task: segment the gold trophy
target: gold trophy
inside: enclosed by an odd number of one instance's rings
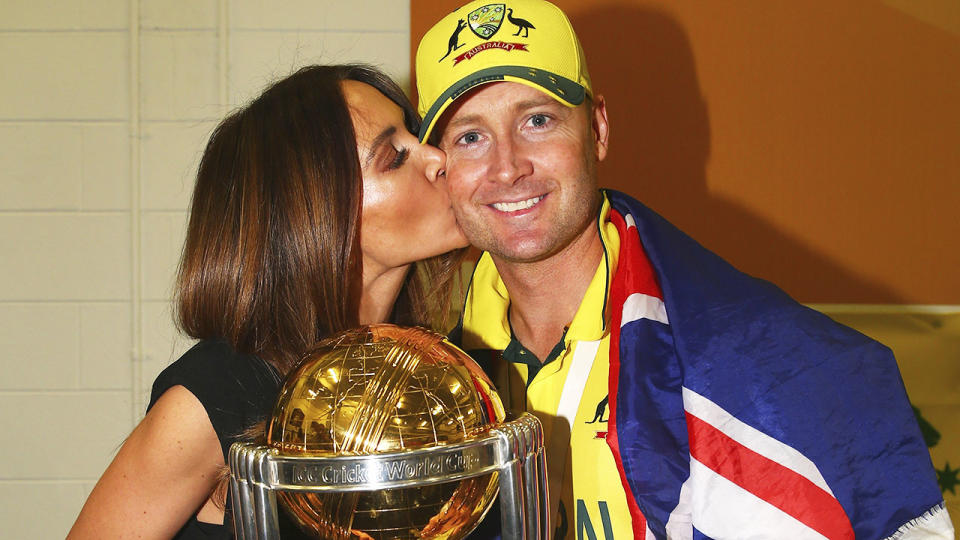
[[[440,335],[420,328],[406,328],[386,324],[358,328],[327,339],[309,352],[285,382],[268,425],[267,444],[235,443],[229,457],[234,523],[238,539],[278,539],[278,502],[305,532],[322,539],[458,539],[466,537],[489,510],[499,491],[503,539],[547,539],[549,530],[542,428],[534,416],[527,414],[508,420],[492,383],[471,358]]]

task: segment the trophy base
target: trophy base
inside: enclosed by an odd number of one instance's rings
[[[531,413],[497,425],[467,441],[452,445],[357,456],[285,456],[272,447],[236,442],[229,451],[234,522],[238,540],[270,540],[279,538],[277,496],[303,529],[321,538],[366,539],[428,538],[456,539],[466,537],[481,519],[499,490],[502,521],[501,535],[504,540],[547,540],[549,528],[545,454],[540,423]],[[438,508],[422,502],[444,500]]]

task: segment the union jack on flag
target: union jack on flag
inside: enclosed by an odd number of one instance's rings
[[[741,273],[638,202],[621,193],[607,191],[621,242],[618,268],[611,287],[610,415],[607,439],[617,461],[630,509],[636,539],[760,538],[821,539],[953,538],[953,532],[930,460],[893,357],[888,348],[797,303],[773,285]]]

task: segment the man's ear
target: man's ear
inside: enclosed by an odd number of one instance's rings
[[[592,106],[593,108],[591,117],[595,148],[595,154],[598,161],[602,161],[606,156],[608,147],[609,127],[604,97],[601,95],[596,95],[593,100]]]

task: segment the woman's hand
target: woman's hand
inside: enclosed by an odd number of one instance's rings
[[[128,438],[91,493],[67,538],[72,539],[95,538],[171,538],[202,507],[200,519],[222,524],[223,511],[215,507],[209,499],[218,481],[218,474],[225,463],[217,435],[203,406],[192,393],[182,386],[173,386],[161,396]]]

